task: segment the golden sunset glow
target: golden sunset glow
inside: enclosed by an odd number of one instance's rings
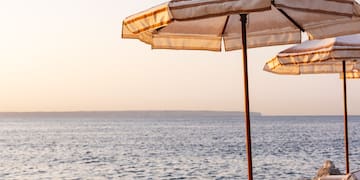
[[[0,74],[0,111],[48,111],[129,110],[210,110],[243,111],[242,51],[221,52],[155,50],[141,42],[121,38],[121,30],[122,20],[127,16],[163,2],[159,0],[124,1],[106,0],[102,1],[88,0],[67,0],[59,1],[37,0],[9,0],[0,3]],[[260,112],[264,114],[314,114],[337,115],[342,114],[342,91],[341,82],[337,74],[296,76],[282,76],[270,74],[262,70],[264,63],[277,53],[288,46],[249,49],[249,72],[251,111]],[[348,80],[348,105],[350,114],[360,114],[360,95],[357,93],[360,87],[360,81]]]

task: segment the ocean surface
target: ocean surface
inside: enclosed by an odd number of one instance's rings
[[[141,179],[239,179],[243,180],[247,179],[247,166],[245,148],[244,125],[243,114],[234,112],[93,112],[89,113],[79,112],[75,113],[0,113],[0,179]],[[302,177],[309,178],[313,177],[325,160],[331,159],[339,169],[344,172],[343,118],[339,116],[263,116],[254,114],[252,118],[253,164],[254,180],[295,180]],[[350,165],[351,170],[360,170],[360,116],[350,116],[349,123]]]

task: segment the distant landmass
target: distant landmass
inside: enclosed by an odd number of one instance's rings
[[[131,117],[135,116],[139,117],[140,116],[150,116],[154,117],[159,116],[165,117],[164,116],[178,117],[185,116],[200,116],[204,117],[213,116],[211,117],[218,116],[244,116],[244,112],[236,111],[74,111],[72,112],[0,112],[0,117],[12,116],[10,117],[19,116],[26,116],[47,117],[51,116],[68,117],[106,117],[123,116],[121,117],[127,116]],[[251,112],[251,116],[262,116],[262,114],[258,112]]]
[[[165,116],[172,117],[182,117],[186,116],[201,117],[219,117],[223,116],[234,117],[244,117],[244,112],[240,111],[208,111],[204,110],[200,111],[175,110],[148,110],[150,111],[142,110],[131,110],[129,111],[66,111],[62,112],[58,111],[54,112],[0,112],[0,117],[55,117],[53,116],[60,117],[106,117],[115,117],[119,116],[124,117],[167,117]],[[343,115],[264,115],[259,112],[251,112],[250,116],[255,117],[307,117],[305,116],[312,117],[314,116],[319,117],[335,117],[333,116],[343,117]],[[360,117],[360,115],[349,115],[349,117]]]

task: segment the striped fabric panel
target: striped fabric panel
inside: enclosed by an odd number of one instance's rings
[[[296,64],[316,63],[323,62],[332,61],[336,61],[340,62],[344,60],[351,62],[355,60],[360,60],[358,55],[357,57],[351,55],[351,53],[347,53],[348,51],[341,52],[337,51],[334,52],[319,52],[308,55],[289,56],[285,57],[279,57],[279,55],[277,60],[278,60],[281,65]]]
[[[197,7],[201,6],[205,6],[213,4],[218,5],[223,4],[221,3],[234,2],[239,0],[194,0],[172,0],[169,5],[171,8],[172,9],[184,9]]]
[[[346,78],[349,79],[360,79],[360,73],[358,72],[347,72],[346,74]],[[340,79],[343,79],[344,77],[343,73],[340,73]]]
[[[325,0],[328,1],[332,1],[340,3],[344,3],[353,4],[354,2],[354,0]]]
[[[138,38],[138,35],[131,32],[123,22],[122,27],[122,38],[127,38],[134,39]]]
[[[356,35],[351,35],[325,39],[321,40],[317,40],[307,41],[287,49],[278,54],[277,56],[266,63],[264,70],[274,73],[283,74],[296,74],[297,71],[300,74],[334,73],[338,73],[342,72],[342,61],[346,61],[346,70],[350,73],[360,73],[360,46],[359,42],[360,38],[360,34],[354,34]],[[354,78],[358,74],[353,74]]]
[[[271,9],[271,0],[174,0],[167,3],[162,4],[150,9],[139,13],[134,15],[127,18],[123,21],[123,25],[127,27],[128,30],[134,34],[141,33],[145,31],[157,29],[165,26],[169,24],[175,20],[190,20],[195,19],[212,17],[233,14],[242,13],[246,13],[258,11],[262,11]]]
[[[123,21],[123,26],[126,26],[127,29],[134,34],[138,34],[143,32],[146,31],[157,29],[161,27],[165,26],[173,21],[173,19],[168,7],[168,3],[164,3],[164,4],[157,6],[146,11],[144,11],[134,15],[127,18]]]
[[[266,63],[263,70],[270,72],[280,74],[297,74],[296,71],[300,74],[307,74],[330,73],[338,73],[342,72],[342,61],[346,60],[346,66],[347,72],[352,73],[356,73],[360,72],[360,49],[355,47],[356,48],[343,48],[341,47],[339,48],[335,46],[334,49],[329,49],[322,51],[320,50],[303,54],[291,53],[293,54],[286,54],[284,55],[281,53],[277,56]]]
[[[299,65],[300,70],[300,74],[320,74],[337,73],[341,73],[342,71],[342,62],[340,61],[333,61],[332,63],[328,62],[323,63],[323,62],[316,63],[300,64]],[[348,69],[353,69],[351,68],[355,65],[351,64],[347,64],[346,67]]]
[[[356,17],[357,18],[344,19],[334,20],[331,22],[326,23],[328,24],[322,23],[316,24],[309,26],[307,26],[307,30],[306,30],[308,34],[310,39],[325,39],[323,38],[342,36],[344,35],[360,33],[360,18]]]
[[[298,64],[281,65],[277,58],[273,58],[272,60],[268,61],[265,65],[263,69],[265,71],[277,74],[292,75],[299,75],[300,73],[300,68]]]
[[[188,35],[182,34],[184,35],[178,34],[180,35],[154,35],[153,37],[152,48],[155,49],[165,49],[186,50],[200,50],[217,51],[221,51],[221,37],[211,36],[194,36]]]
[[[334,45],[336,46],[329,46],[321,48],[314,48],[315,50],[308,48],[308,51],[304,51],[300,48],[299,52],[292,51],[290,54],[288,50],[286,50],[277,55],[278,60],[282,65],[290,64],[313,63],[324,61],[329,61],[333,60],[340,61],[344,60],[349,61],[359,61],[360,63],[360,46],[338,46]]]
[[[342,61],[333,61],[317,62],[313,63],[291,64],[281,64],[277,58],[273,58],[271,61],[267,62],[265,66],[264,67],[264,71],[271,72],[271,73],[289,75],[311,74],[337,73],[342,73]],[[349,77],[353,76],[355,79],[358,74],[360,73],[353,71],[359,68],[355,65],[358,63],[352,61],[348,61],[346,65],[347,72]]]
[[[286,9],[298,11],[316,13],[323,14],[327,14],[350,17],[357,16],[359,15],[353,11],[357,3],[353,0],[350,1],[346,0],[345,1],[341,0],[304,0],[300,1],[286,0],[276,0],[275,2],[275,6],[282,9],[286,10]]]
[[[271,9],[271,0],[174,0],[169,3],[169,7],[175,20],[190,20],[202,18],[207,18],[211,17],[228,15],[235,14],[255,12],[269,10]]]
[[[247,46],[249,48],[254,48],[268,46],[291,44],[300,43],[301,41],[301,35],[300,31],[277,32],[273,32],[269,31],[271,32],[260,34],[248,33],[247,40],[248,41]],[[233,36],[225,36],[224,38],[224,42],[225,50],[228,51],[237,50],[242,49],[242,39],[240,33],[239,35]]]

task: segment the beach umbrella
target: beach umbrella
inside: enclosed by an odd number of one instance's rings
[[[266,71],[278,74],[287,74],[291,75],[310,74],[333,73],[340,73],[343,80],[344,120],[344,137],[345,151],[346,173],[347,175],[349,172],[349,157],[347,118],[347,101],[346,78],[360,78],[360,34],[356,34],[354,35],[343,36],[318,40],[312,40],[303,42],[303,43],[287,49],[281,52],[275,57],[265,64],[264,69]]]
[[[243,56],[244,87],[246,143],[248,166],[248,178],[252,180],[252,169],[249,96],[248,85],[247,52],[247,48],[251,48],[275,45],[279,45],[297,43],[301,43],[301,32],[307,32],[309,39],[317,39],[331,37],[356,33],[360,33],[360,5],[354,0],[242,0],[173,0],[127,17],[123,22],[122,31],[122,37],[138,39],[145,43],[150,44],[153,49],[175,49],[221,51],[222,43],[224,44],[224,50],[228,51],[242,49]]]

